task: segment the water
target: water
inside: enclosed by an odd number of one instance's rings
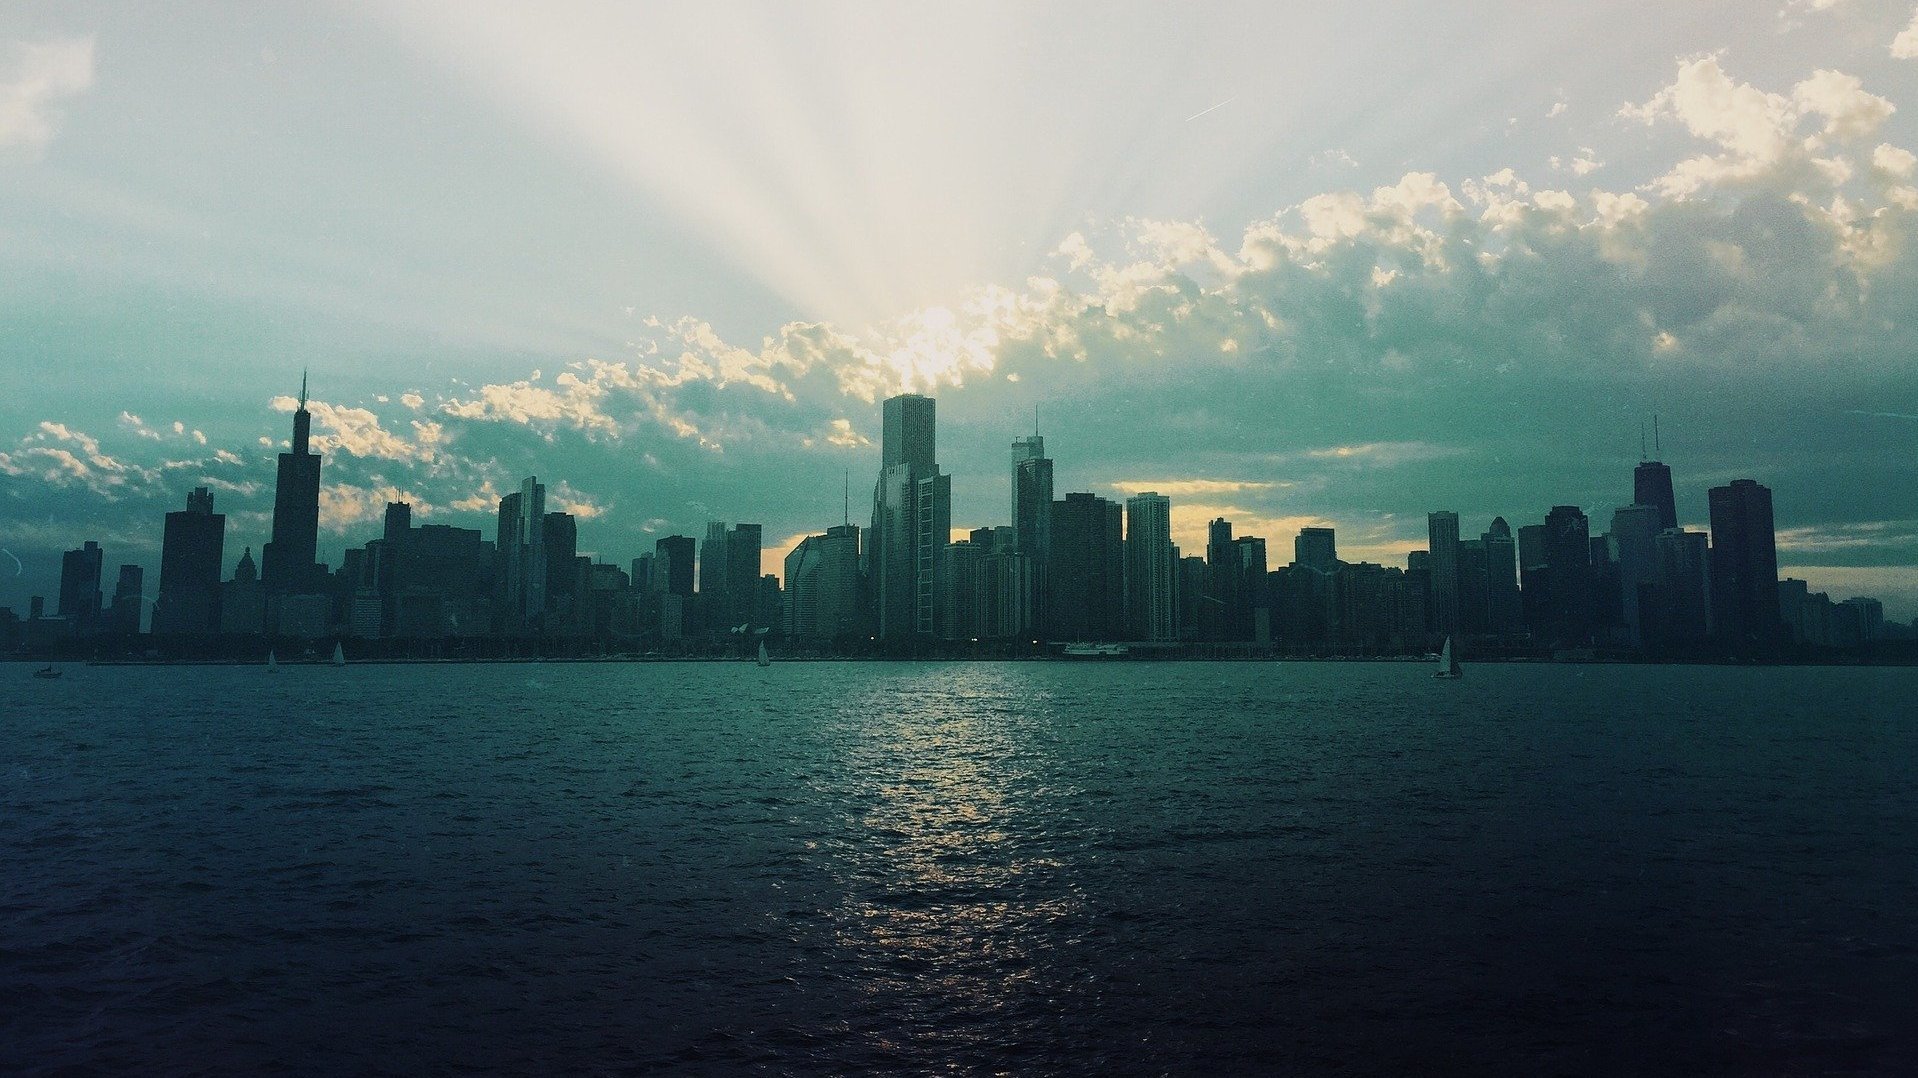
[[[1918,983],[1917,670],[1479,666],[1462,683],[1435,682],[1422,664],[1005,664],[545,665],[310,668],[72,668],[55,683],[0,665],[0,1070],[168,1073],[640,1071],[1143,1073],[1343,1068],[1347,1071],[1892,1073],[1918,1066],[1909,1012]]]

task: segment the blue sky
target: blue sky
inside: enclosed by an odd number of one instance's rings
[[[1224,513],[1285,557],[1301,524],[1335,524],[1344,556],[1397,562],[1422,541],[1424,512],[1450,507],[1474,535],[1496,514],[1525,524],[1560,502],[1582,505],[1601,528],[1628,497],[1641,419],[1658,411],[1685,520],[1702,525],[1706,487],[1748,475],[1775,488],[1784,565],[1834,595],[1881,594],[1898,617],[1918,616],[1918,251],[1918,12],[1908,0],[1751,3],[1244,5],[675,5],[62,3],[0,10],[0,549],[0,606],[52,591],[60,550],[96,537],[109,560],[157,565],[160,516],[205,482],[229,517],[230,561],[266,537],[272,470],[301,368],[310,366],[326,469],[323,555],[368,538],[386,498],[408,496],[421,519],[485,528],[496,495],[535,472],[582,515],[581,546],[619,562],[710,519],[761,521],[771,546],[836,522],[846,470],[858,520],[876,466],[877,398],[907,388],[936,393],[958,524],[1004,522],[1006,447],[1038,406],[1062,490],[1168,492],[1182,538]]]

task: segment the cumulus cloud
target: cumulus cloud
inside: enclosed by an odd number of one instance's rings
[[[18,149],[37,154],[52,140],[58,123],[60,103],[91,88],[94,76],[94,42],[91,36],[47,41],[0,43],[0,151]]]
[[[1918,10],[1914,10],[1910,23],[1894,38],[1889,47],[1892,57],[1899,59],[1918,59]]]

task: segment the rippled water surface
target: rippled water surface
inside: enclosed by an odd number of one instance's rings
[[[1403,664],[884,664],[424,666],[301,668],[74,667],[53,683],[0,664],[0,1070],[166,1073],[729,1070],[1140,1073],[1331,1068],[1351,1071],[1894,1073],[1918,1067],[1918,777],[1918,671],[1485,666],[1450,684]]]

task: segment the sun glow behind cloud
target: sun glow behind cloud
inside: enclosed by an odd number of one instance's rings
[[[807,316],[858,326],[945,300],[981,282],[1026,272],[1085,216],[1113,212],[1142,195],[1188,211],[1234,177],[1266,138],[1285,100],[1268,91],[1263,108],[1226,90],[1272,89],[1278,60],[1304,48],[1298,35],[1271,32],[1305,17],[1266,18],[1262,45],[1235,20],[1190,19],[1173,10],[1146,18],[1150,26],[1106,25],[1035,5],[725,7],[724,11],[607,3],[554,7],[420,0],[374,10],[414,49],[450,67],[564,148],[596,159],[631,182],[636,195],[668,209]],[[1061,58],[1060,42],[1071,42],[1083,53]]]

